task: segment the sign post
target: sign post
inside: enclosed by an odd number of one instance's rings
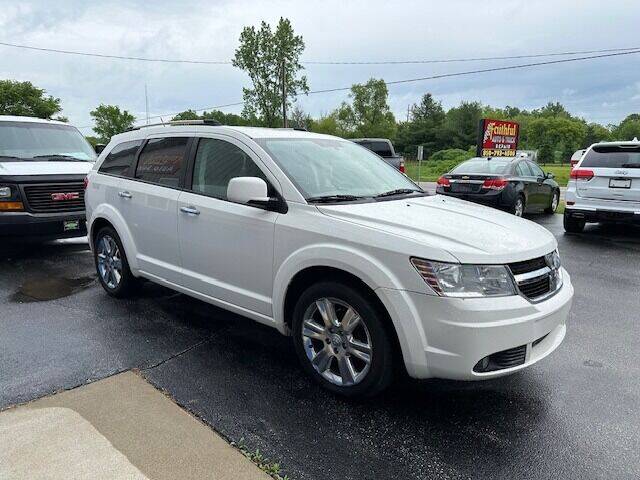
[[[517,149],[519,137],[519,124],[515,122],[489,119],[481,119],[479,123],[478,134],[477,149],[476,153],[478,157],[515,157]]]
[[[417,159],[418,157],[418,183],[420,183],[421,179],[421,163],[423,159],[424,149],[422,145],[419,145],[418,148]]]

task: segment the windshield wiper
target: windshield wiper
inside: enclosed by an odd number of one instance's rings
[[[4,159],[13,160],[25,160],[24,158],[16,156],[6,155],[0,155],[0,160]]]
[[[34,159],[38,159],[42,158],[58,160],[69,161],[85,161],[76,157],[68,155],[60,154],[50,154],[48,155],[41,155],[31,157]]]
[[[351,195],[347,194],[337,194],[335,195],[328,195],[311,197],[306,199],[308,203],[327,203],[345,201],[352,201],[357,200],[363,198],[362,196]]]
[[[401,189],[397,189],[389,191],[377,195],[376,194],[374,198],[379,198],[398,195],[416,193],[425,193],[421,191],[413,189],[405,188],[399,188]]]

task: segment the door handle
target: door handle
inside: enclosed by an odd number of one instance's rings
[[[132,196],[130,192],[126,191],[119,191],[118,194],[121,198],[129,199],[133,197]]]
[[[199,215],[200,213],[201,212],[194,207],[190,206],[185,206],[180,208],[180,211],[187,214],[192,215]]]

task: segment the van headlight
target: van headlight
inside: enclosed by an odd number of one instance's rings
[[[438,262],[417,258],[411,258],[411,263],[424,280],[438,295],[452,297],[472,298],[481,297],[492,297],[516,295],[516,289],[511,275],[506,266],[500,265],[473,265]]]

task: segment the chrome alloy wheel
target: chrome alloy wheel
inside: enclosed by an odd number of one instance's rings
[[[370,369],[372,357],[372,346],[371,337],[364,320],[358,314],[353,307],[342,301],[334,298],[320,298],[308,307],[305,312],[302,329],[302,339],[306,354],[314,369],[324,378],[331,383],[340,386],[349,386],[357,384],[365,378]]]
[[[554,212],[557,210],[559,202],[559,193],[555,192],[553,196],[551,207],[552,212]]]
[[[97,247],[97,257],[98,271],[104,283],[111,289],[117,288],[121,281],[122,277],[122,260],[119,248],[115,240],[109,235],[105,235],[100,238]]]
[[[516,201],[514,208],[514,212],[515,216],[520,217],[522,217],[524,212],[524,203],[523,199],[519,197]]]

